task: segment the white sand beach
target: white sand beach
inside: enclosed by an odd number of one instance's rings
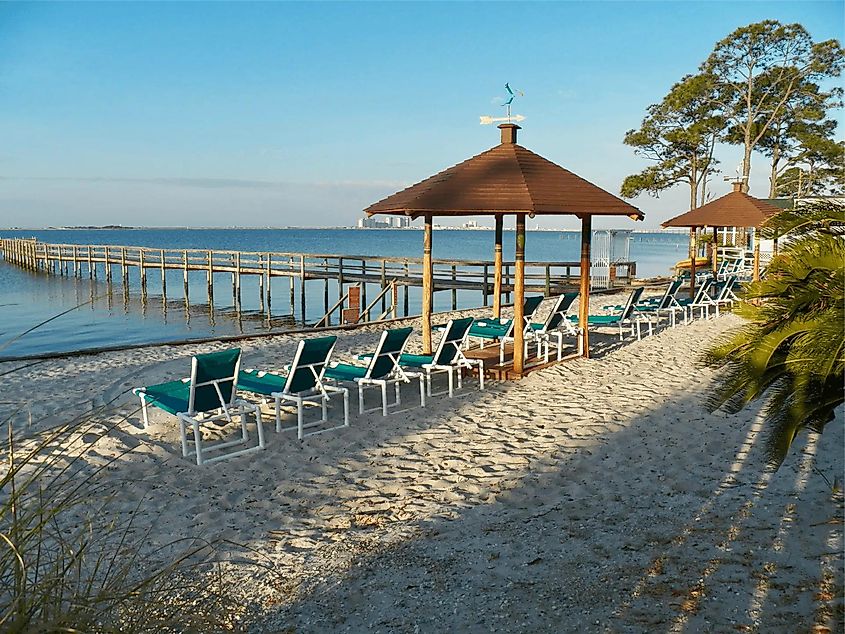
[[[138,507],[137,532],[149,531],[150,560],[156,560],[156,547],[179,537],[224,538],[236,543],[221,552],[249,611],[251,630],[273,632],[842,632],[843,530],[843,428],[841,416],[819,437],[802,433],[779,472],[767,472],[763,456],[763,433],[756,408],[735,416],[708,412],[703,404],[716,372],[700,366],[696,356],[721,334],[742,322],[727,314],[618,345],[610,334],[593,338],[601,352],[592,360],[575,359],[534,373],[517,382],[490,381],[482,393],[470,379],[459,398],[433,397],[428,406],[386,416],[353,414],[350,427],[298,441],[293,433],[275,434],[270,416],[266,417],[267,449],[199,468],[180,454],[177,420],[164,412],[151,410],[149,430],[142,429],[138,402],[129,389],[186,376],[191,354],[230,347],[219,343],[129,350],[28,364],[0,363],[0,400],[27,402],[32,414],[32,435],[87,411],[102,419],[103,434],[87,433],[77,441],[91,466],[119,457],[102,475],[120,492],[108,512],[126,514]],[[244,366],[276,370],[291,360],[298,335],[241,341]],[[347,360],[374,347],[379,327],[340,333],[337,354]],[[411,388],[405,403],[418,405]]]

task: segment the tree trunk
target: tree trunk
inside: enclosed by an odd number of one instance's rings
[[[742,167],[742,174],[741,191],[748,194],[749,188],[749,181],[751,165],[752,144],[751,137],[750,128],[747,128],[745,134],[744,149],[744,153]]]
[[[769,198],[773,199],[777,197],[778,167],[780,159],[780,150],[778,146],[774,146],[773,150],[770,177],[770,185]]]

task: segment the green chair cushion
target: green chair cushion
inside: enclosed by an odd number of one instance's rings
[[[421,367],[424,365],[434,363],[434,355],[401,354],[399,361],[400,365],[412,367]]]
[[[505,328],[485,326],[473,325],[469,333],[470,337],[485,338],[501,338],[509,334],[510,328]]]
[[[365,377],[367,372],[367,368],[348,364],[341,363],[336,366],[326,368],[324,376],[341,381],[350,381]]]
[[[144,399],[147,403],[174,415],[187,412],[189,408],[190,386],[190,382],[184,381],[172,381],[169,382],[150,386],[138,391],[137,394],[143,394]]]
[[[282,392],[286,381],[287,377],[269,373],[259,376],[259,372],[255,370],[239,372],[237,388],[249,392],[268,396],[275,392]]]

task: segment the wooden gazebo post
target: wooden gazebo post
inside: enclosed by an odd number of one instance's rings
[[[525,232],[526,220],[524,214],[516,214],[515,274],[514,285],[514,306],[513,329],[514,340],[513,355],[513,373],[518,377],[522,375],[524,368],[524,306],[525,287],[524,283],[525,263]]]
[[[428,355],[432,354],[432,325],[431,321],[432,313],[433,279],[432,256],[432,228],[433,217],[431,213],[424,216],[424,225],[422,287],[422,324],[423,354]]]
[[[504,217],[502,214],[495,214],[495,221],[494,254],[494,293],[493,313],[496,318],[501,318],[502,270],[502,260],[503,225]]]
[[[579,323],[579,328],[581,332],[581,351],[584,358],[589,358],[589,340],[588,325],[591,257],[591,237],[592,232],[591,225],[592,215],[583,215],[581,219],[580,277]]]
[[[716,278],[718,267],[717,261],[718,257],[718,228],[714,226],[713,228],[712,257],[712,271],[714,279]]]
[[[696,257],[697,253],[696,236],[696,227],[690,227],[690,242],[689,246],[690,260],[690,287],[689,294],[690,298],[695,298]]]
[[[753,281],[760,281],[760,249],[759,230],[755,227],[753,235],[754,240],[753,259]]]

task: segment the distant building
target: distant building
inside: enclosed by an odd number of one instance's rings
[[[410,228],[410,218],[406,216],[394,216],[384,219],[380,219],[373,217],[364,217],[357,220],[357,228],[362,229],[376,228],[380,229],[393,228]]]

